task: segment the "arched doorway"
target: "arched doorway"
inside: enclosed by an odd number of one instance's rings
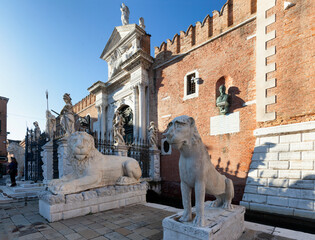
[[[122,105],[118,110],[119,114],[120,114],[124,121],[124,126],[125,134],[124,139],[126,143],[133,143],[133,112],[130,106],[126,105]]]

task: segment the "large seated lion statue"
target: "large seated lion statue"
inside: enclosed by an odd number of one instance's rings
[[[204,226],[204,207],[205,193],[207,193],[215,196],[216,200],[211,203],[211,207],[221,207],[229,209],[232,207],[231,202],[234,196],[234,188],[232,180],[229,179],[219,173],[212,164],[207,150],[203,143],[195,125],[194,118],[183,115],[175,118],[169,123],[166,132],[162,135],[165,135],[169,143],[180,151],[179,167],[181,183],[182,202],[184,207],[184,211],[182,216],[179,220],[183,222],[188,222],[192,220],[191,195],[192,188],[195,189],[196,215],[193,221],[194,226]]]
[[[75,132],[68,137],[69,155],[69,160],[73,170],[71,174],[66,175],[59,179],[54,179],[49,183],[48,188],[53,194],[66,194],[84,191],[88,189],[118,184],[119,185],[126,185],[138,183],[142,174],[141,169],[138,163],[135,159],[127,157],[107,155],[104,155],[97,150],[94,145],[94,141],[93,137],[85,132]]]

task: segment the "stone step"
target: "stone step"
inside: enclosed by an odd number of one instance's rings
[[[31,183],[33,184],[28,183],[25,183],[18,185],[25,188],[40,187],[44,186],[43,185],[42,183]]]
[[[16,186],[18,187],[12,187],[12,191],[15,193],[29,192],[33,192],[42,191],[46,189],[46,187],[20,187]]]

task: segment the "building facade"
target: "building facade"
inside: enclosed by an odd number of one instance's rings
[[[135,24],[126,24],[115,28],[101,56],[108,64],[109,73],[108,81],[95,83],[88,89],[95,97],[95,106],[97,110],[97,120],[94,125],[94,130],[104,134],[112,129],[115,113],[124,114],[128,117],[130,124],[125,130],[130,138],[147,138],[147,130],[150,120],[155,122],[159,133],[161,192],[164,196],[180,198],[180,181],[178,167],[179,153],[166,142],[162,135],[170,121],[177,116],[186,115],[194,118],[201,137],[217,170],[233,180],[235,187],[234,203],[240,203],[251,210],[315,219],[315,131],[314,30],[314,2],[310,0],[303,1],[247,0],[228,0],[220,11],[213,11],[211,16],[206,16],[203,21],[191,26],[155,48],[154,58],[150,56],[150,37],[143,28]],[[225,115],[220,112],[217,101],[222,91],[221,85],[225,86],[228,99],[228,109]]]
[[[0,160],[3,161],[7,159],[7,149],[6,151],[7,145],[7,104],[9,100],[8,98],[2,97],[0,95]]]

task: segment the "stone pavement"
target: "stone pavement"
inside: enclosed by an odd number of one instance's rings
[[[64,239],[72,240],[79,239],[93,239],[97,240],[106,239],[126,239],[130,240],[153,239],[163,239],[162,219],[168,216],[179,210],[165,206],[155,204],[137,205],[107,211],[52,223],[48,223],[45,219],[40,216],[38,212],[38,200],[33,201],[28,201],[26,207],[24,202],[19,202],[0,205],[0,240],[7,240],[15,239],[24,240],[55,239],[53,240]],[[277,231],[274,227],[250,223],[246,223],[246,230],[240,240],[278,240],[301,239],[309,240],[315,239],[314,235],[282,229],[288,232]],[[292,238],[288,238],[282,236],[289,236]]]

